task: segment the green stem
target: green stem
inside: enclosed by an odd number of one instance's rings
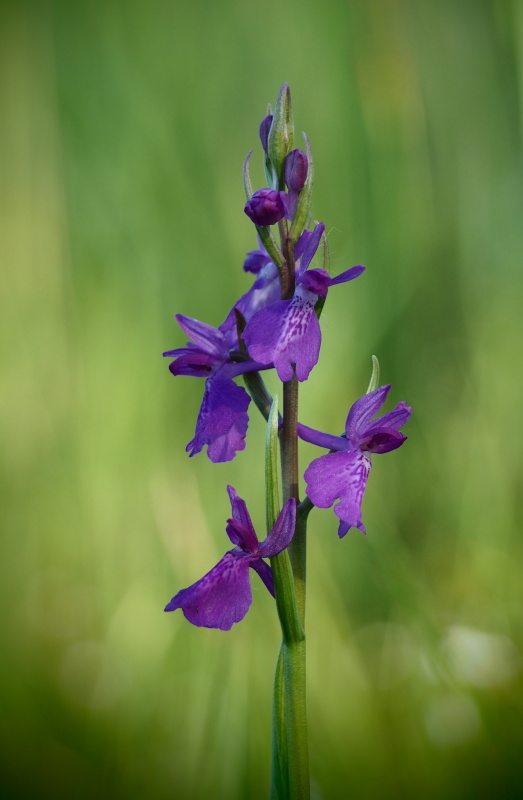
[[[309,779],[307,728],[306,711],[305,636],[295,595],[293,575],[288,552],[286,550],[271,559],[271,564],[278,612],[282,629],[283,640],[276,670],[274,696],[275,705],[273,712],[273,747],[274,751],[273,776],[278,778],[273,781],[273,797],[286,798],[284,791],[288,785],[288,800],[307,800],[310,796]],[[282,734],[282,722],[284,718],[285,739]],[[283,669],[283,693],[281,685],[281,675]]]
[[[309,800],[310,794],[306,706],[305,634],[302,640],[289,643],[283,642],[284,681],[288,763],[289,795],[292,800]]]
[[[288,800],[289,796],[288,773],[287,738],[285,708],[284,665],[283,644],[279,650],[274,679],[273,700],[272,735],[272,763],[271,800]]]
[[[273,400],[259,372],[252,373],[244,373],[243,378],[248,391],[255,403],[257,407],[266,420],[268,420]]]

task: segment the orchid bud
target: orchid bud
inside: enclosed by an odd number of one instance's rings
[[[299,192],[303,189],[306,181],[308,170],[308,160],[306,155],[301,149],[293,149],[287,156],[285,160],[284,174],[285,182],[290,191]]]
[[[259,227],[263,227],[274,224],[280,220],[285,216],[285,206],[280,192],[268,188],[264,188],[255,192],[245,206],[244,211],[249,218]]]
[[[261,143],[266,154],[268,154],[268,139],[269,133],[273,119],[273,115],[269,113],[262,121],[260,125],[259,132]]]
[[[268,137],[268,154],[273,168],[277,177],[279,188],[283,190],[283,175],[285,159],[292,147],[293,139],[293,120],[291,106],[290,90],[288,84],[284,83],[280,90],[274,111],[273,118]]]

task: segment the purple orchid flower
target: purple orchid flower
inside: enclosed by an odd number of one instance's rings
[[[361,520],[361,505],[371,465],[370,453],[385,453],[400,447],[407,437],[398,431],[410,418],[412,410],[405,402],[398,403],[394,410],[372,420],[382,407],[392,385],[384,385],[357,400],[350,409],[347,417],[344,436],[335,436],[317,431],[298,423],[298,434],[303,440],[335,451],[313,460],[303,475],[307,484],[306,492],[313,504],[321,508],[331,507],[336,499],[340,500],[333,510],[340,519],[338,534],[342,538],[352,526],[366,533],[366,529]]]
[[[243,373],[267,368],[250,360],[237,362],[231,361],[229,345],[223,332],[197,320],[178,314],[175,318],[185,334],[193,339],[185,347],[167,351],[162,355],[176,359],[168,366],[172,374],[207,378],[202,403],[197,420],[194,438],[187,444],[186,451],[192,456],[198,453],[207,445],[207,455],[214,464],[232,460],[238,452],[244,449],[248,422],[247,410],[251,399],[244,389],[234,383],[233,378]]]
[[[246,327],[243,336],[249,355],[262,364],[274,364],[281,382],[290,381],[293,375],[293,363],[299,381],[305,381],[318,360],[321,342],[321,330],[315,311],[315,305],[319,297],[326,298],[329,287],[352,280],[362,274],[364,266],[355,266],[332,279],[324,269],[307,269],[317,249],[325,228],[324,223],[319,223],[312,232],[305,231],[296,245],[295,256],[301,260],[296,275],[296,288],[292,299],[277,301],[253,314]]]
[[[200,627],[217,628],[225,631],[244,618],[252,602],[252,594],[249,575],[249,566],[257,572],[270,593],[274,596],[273,580],[270,566],[262,560],[276,555],[290,545],[295,529],[296,501],[292,498],[285,504],[265,541],[259,542],[245,503],[231,485],[227,487],[232,509],[232,519],[228,519],[226,532],[235,547],[226,553],[216,566],[193,585],[178,592],[166,606],[164,611],[172,611],[181,608],[186,618],[193,624]]]

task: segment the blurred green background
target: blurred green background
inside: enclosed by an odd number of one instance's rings
[[[415,408],[405,448],[376,460],[363,507],[368,536],[353,531],[340,543],[332,510],[311,514],[308,621],[311,768],[315,799],[521,797],[523,729],[523,582],[521,397],[523,204],[522,169],[523,6],[516,0],[273,0],[78,2],[2,2],[0,44],[1,393],[2,621],[2,795],[7,798],[166,798],[267,798],[270,780],[270,685],[279,637],[272,600],[254,576],[254,604],[246,620],[226,634],[191,627],[180,613],[164,615],[163,604],[210,568],[228,547],[223,525],[229,513],[225,485],[231,482],[248,502],[258,530],[263,531],[262,421],[253,413],[246,450],[228,465],[185,456],[203,389],[201,381],[171,377],[160,352],[184,344],[173,315],[179,311],[217,325],[250,282],[241,269],[245,252],[255,246],[252,226],[242,211],[241,163],[254,147],[254,183],[264,185],[256,128],[283,80],[291,84],[297,130],[307,130],[316,160],[315,216],[327,224],[334,273],[361,262],[368,268],[361,280],[332,292],[325,310],[322,360],[301,392],[301,421],[333,433],[341,430],[348,407],[367,387],[372,352],[380,357],[383,381],[393,383],[392,404],[404,399]],[[302,449],[303,468],[316,451]]]

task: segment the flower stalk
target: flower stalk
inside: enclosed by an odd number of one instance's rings
[[[194,433],[185,450],[193,457],[205,448],[212,463],[229,462],[245,449],[252,400],[267,423],[265,453],[266,538],[260,542],[245,503],[232,485],[227,487],[232,516],[226,521],[226,534],[233,545],[212,569],[188,588],[179,590],[165,608],[166,612],[180,609],[191,624],[226,631],[245,617],[252,602],[251,571],[256,572],[275,602],[282,634],[274,678],[272,729],[272,800],[307,800],[310,796],[306,706],[306,643],[305,634],[307,518],[312,507],[333,508],[338,518],[338,535],[343,538],[352,527],[366,533],[361,514],[362,500],[372,464],[371,456],[395,450],[407,439],[400,430],[412,413],[403,401],[377,418],[391,387],[379,385],[379,364],[373,355],[373,371],[367,394],[352,403],[342,436],[319,431],[298,422],[299,383],[307,381],[319,358],[321,343],[320,317],[330,289],[358,278],[366,269],[358,264],[332,277],[324,223],[312,224],[313,157],[309,141],[303,133],[306,150],[292,149],[294,128],[289,86],[283,83],[273,112],[270,106],[259,128],[267,186],[253,190],[249,166],[252,150],[243,164],[243,181],[246,198],[244,212],[255,227],[259,248],[248,252],[242,267],[254,279],[250,288],[235,303],[219,327],[177,313],[177,323],[189,339],[185,346],[166,351],[171,375],[204,378],[203,397]],[[306,485],[306,498],[299,502],[301,472],[298,459],[299,438],[328,451],[311,462],[303,474]],[[260,374],[265,370],[274,370],[282,384],[282,414],[278,414],[278,396],[271,396]],[[241,376],[246,388],[236,382]]]

